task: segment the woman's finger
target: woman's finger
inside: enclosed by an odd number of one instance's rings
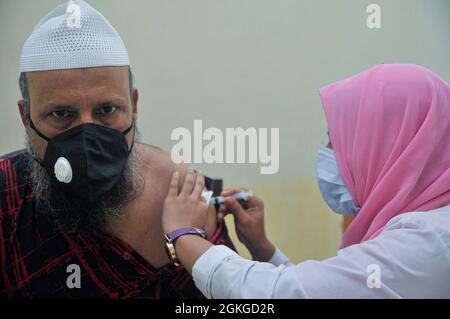
[[[221,196],[225,196],[224,197],[228,196],[232,196],[232,195],[240,192],[243,190],[240,188],[231,188],[227,189],[221,192]]]
[[[191,171],[189,171],[186,176],[184,181],[182,189],[180,193],[180,195],[187,196],[191,194],[194,186],[194,173]]]
[[[232,198],[228,198],[224,201],[224,205],[228,206],[227,207],[228,211],[234,215],[236,219],[240,221],[245,223],[246,219],[247,221],[249,217],[246,212],[237,201],[236,199]]]
[[[246,205],[247,203],[248,207],[263,207],[263,202],[259,197],[255,196],[250,196],[246,201]]]
[[[223,222],[223,221],[225,217],[228,213],[227,211],[227,207],[224,205],[220,205],[218,210],[217,217],[217,221],[220,222],[218,223]]]
[[[204,177],[203,175],[197,175],[195,180],[195,184],[194,189],[192,193],[192,196],[195,198],[200,198],[202,192],[205,188]]]
[[[178,194],[179,177],[179,173],[180,172],[176,171],[172,174],[172,176],[167,197],[176,197]]]

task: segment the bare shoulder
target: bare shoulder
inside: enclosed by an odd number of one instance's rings
[[[170,153],[154,146],[143,144],[137,144],[139,168],[141,168],[145,181],[143,193],[130,209],[135,212],[139,210],[139,206],[142,211],[154,211],[153,217],[159,216],[162,211],[164,199],[166,198],[172,174],[176,171],[180,171],[180,188],[190,168],[186,163],[178,164],[173,161]],[[206,228],[209,236],[213,235],[216,229],[216,214],[213,206],[211,206]]]
[[[143,166],[152,168],[157,167],[160,169],[162,173],[171,175],[176,169],[182,173],[187,173],[189,169],[188,165],[184,163],[178,164],[173,161],[170,153],[160,148],[147,144],[138,144],[139,150],[140,159]]]
[[[152,184],[160,185],[166,191],[172,175],[175,171],[180,171],[180,181],[183,181],[185,176],[191,167],[184,163],[178,164],[173,161],[170,153],[164,150],[154,146],[146,144],[137,144],[138,149],[140,166],[145,176],[145,179],[151,181]]]

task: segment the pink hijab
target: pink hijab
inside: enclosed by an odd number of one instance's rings
[[[329,135],[341,175],[355,202],[361,209],[344,234],[341,248],[377,237],[389,220],[402,213],[416,211],[426,211],[442,207],[450,203],[450,86],[431,71],[421,66],[406,64],[376,65],[375,66],[348,79],[336,82],[321,89],[320,94],[328,125]]]

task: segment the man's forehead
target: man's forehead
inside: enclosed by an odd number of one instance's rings
[[[81,93],[86,99],[90,95],[97,97],[101,96],[122,103],[126,103],[128,96],[129,84],[128,71],[128,67],[100,67],[96,68],[90,68],[46,71],[32,72],[27,73],[27,78],[30,89],[30,94],[35,102],[48,106],[59,105],[62,103],[72,104],[72,101],[79,99]]]
[[[27,79],[32,85],[32,82],[45,82],[52,80],[59,82],[75,82],[96,81],[100,80],[106,82],[128,81],[128,67],[103,67],[85,68],[73,69],[55,70],[47,71],[27,72]]]

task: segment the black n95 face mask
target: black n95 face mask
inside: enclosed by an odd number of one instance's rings
[[[45,139],[48,143],[43,160],[34,159],[43,166],[51,178],[64,192],[77,197],[82,201],[93,202],[101,196],[111,190],[118,182],[122,176],[133,145],[128,150],[128,144],[125,137],[133,127],[133,123],[125,131],[121,132],[109,127],[92,123],[84,124],[75,127],[61,133],[52,138],[48,138],[37,129],[30,117],[30,126],[41,138]]]

